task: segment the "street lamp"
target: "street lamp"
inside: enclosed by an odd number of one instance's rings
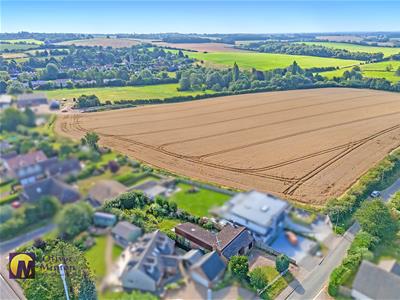
[[[68,300],[70,300],[69,296],[68,291],[66,280],[65,268],[64,264],[59,264],[59,266],[58,266],[61,278],[62,279],[65,292],[66,298]]]

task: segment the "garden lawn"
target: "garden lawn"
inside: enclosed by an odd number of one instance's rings
[[[395,72],[400,66],[400,61],[387,61],[383,62],[373,63],[368,64],[360,65],[361,70],[364,77],[375,78],[384,78],[392,82],[396,82],[400,81],[400,76],[395,76]],[[324,72],[320,73],[321,75],[329,78],[338,77],[342,76],[346,70],[350,71],[351,67],[345,68],[333,71]],[[392,67],[392,71],[387,71],[388,66]]]
[[[104,276],[105,276],[106,269],[105,260],[106,236],[95,237],[95,245],[88,249],[84,254],[88,262],[93,274],[95,275],[96,279],[96,281],[98,281]]]
[[[162,221],[158,223],[158,228],[162,231],[166,233],[170,231],[171,231],[172,227],[173,228],[180,223],[181,223],[181,221],[177,219],[163,219]]]
[[[112,260],[115,261],[117,260],[123,251],[123,248],[122,248],[118,245],[114,243],[113,245],[112,252]]]
[[[84,88],[64,89],[59,89],[48,91],[38,91],[36,92],[45,93],[49,99],[61,99],[65,98],[68,99],[77,98],[83,94],[90,95],[95,94],[103,102],[108,100],[112,101],[121,100],[155,99],[161,99],[179,96],[197,95],[206,93],[210,93],[213,91],[184,91],[182,92],[177,90],[179,84],[161,84],[159,85],[136,86],[114,87]]]
[[[267,299],[273,299],[277,297],[288,285],[293,279],[293,277],[290,273],[286,273],[283,277],[281,277],[267,289],[267,293],[268,295]],[[266,275],[269,284],[270,283],[279,275],[279,273],[274,267],[268,266],[262,266],[264,267],[260,267]]]
[[[131,292],[107,292],[104,294],[99,294],[99,299],[102,300],[155,300],[160,299],[154,295],[150,293],[143,293],[135,290]]]
[[[172,195],[169,200],[177,203],[178,207],[179,208],[199,217],[208,216],[211,208],[223,205],[226,201],[230,199],[230,196],[216,192],[204,189],[199,189],[199,191],[195,193],[187,193],[191,189],[191,185],[181,183],[177,186],[181,189]]]
[[[304,69],[315,67],[341,67],[359,65],[362,61],[352,60],[347,60],[331,58],[324,58],[312,56],[293,55],[269,53],[247,52],[215,52],[211,53],[191,52],[184,52],[191,57],[205,61],[212,65],[228,67],[232,67],[235,62],[238,64],[239,68],[249,69],[254,68],[261,70],[270,70],[278,68],[284,68],[289,66],[295,61]]]
[[[351,52],[358,52],[375,53],[379,53],[379,52],[383,53],[385,57],[400,53],[400,48],[386,47],[374,46],[360,45],[348,43],[325,42],[324,42],[298,42],[301,43],[311,45],[317,45],[335,49],[342,49],[347,50]]]

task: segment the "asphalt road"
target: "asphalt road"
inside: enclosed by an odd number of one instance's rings
[[[21,299],[18,295],[11,287],[2,275],[0,275],[0,298],[3,300],[8,300]]]
[[[397,181],[388,188],[382,191],[381,190],[381,195],[380,197],[384,200],[382,201],[386,202],[398,191],[400,191],[400,177]]]
[[[343,236],[341,240],[338,245],[334,248],[330,254],[324,258],[322,262],[313,270],[309,276],[302,281],[286,299],[295,300],[310,300],[316,298],[324,286],[330,275],[333,269],[340,264],[356,234],[360,230],[358,223],[354,223],[349,229]]]
[[[55,228],[55,224],[49,224],[45,226],[32,231],[25,234],[21,236],[19,236],[11,240],[6,241],[0,243],[0,255],[2,254],[6,254],[12,250],[17,248],[51,231]]]

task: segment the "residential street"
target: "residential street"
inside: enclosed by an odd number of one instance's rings
[[[6,241],[0,243],[0,255],[6,254],[10,251],[19,247],[51,231],[55,228],[56,225],[51,223],[43,227],[36,229],[21,236],[19,236],[11,240]]]
[[[294,290],[286,299],[302,299],[307,300],[314,299],[320,292],[323,288],[325,283],[328,279],[330,274],[335,267],[339,265],[351,243],[354,238],[355,234],[359,231],[359,225],[355,222],[344,235],[338,244],[329,255],[325,257],[322,261],[315,269],[311,271],[309,276],[300,282]]]
[[[382,191],[381,192],[381,198],[382,198],[384,202],[386,202],[398,191],[400,191],[400,177],[397,181],[388,188]]]

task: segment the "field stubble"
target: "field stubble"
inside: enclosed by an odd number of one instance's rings
[[[175,104],[167,104],[141,107],[130,109],[87,114],[68,115],[60,117],[57,123],[57,130],[62,134],[78,139],[87,131],[94,131],[100,135],[102,144],[152,165],[180,174],[201,180],[241,189],[256,189],[301,202],[322,205],[331,197],[339,196],[358,178],[393,149],[400,145],[400,94],[367,90],[329,88],[241,95]]]

